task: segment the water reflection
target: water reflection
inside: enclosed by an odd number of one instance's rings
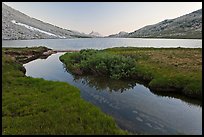
[[[82,84],[87,85],[90,87],[94,88],[98,91],[103,91],[105,90],[111,92],[121,92],[121,93],[125,91],[129,91],[127,90],[132,89],[136,86],[136,82],[135,81],[131,81],[125,80],[127,81],[121,80],[115,80],[105,77],[88,76],[74,76],[74,81],[77,82],[81,81]]]
[[[197,106],[199,107],[202,107],[202,100],[193,99],[180,94],[171,93],[154,91],[151,90],[151,92],[155,94],[156,95],[163,97],[167,97],[171,99],[172,98],[177,98],[182,100],[186,102],[184,103],[187,103],[190,107],[192,104]]]
[[[73,78],[73,82],[74,80],[76,83],[80,82],[81,84],[86,85],[90,87],[97,89],[95,90],[101,92],[101,91],[118,92],[122,93],[125,91],[129,91],[129,90],[134,88],[137,84],[137,83],[145,86],[146,88],[147,86],[147,84],[140,82],[139,82],[135,80],[117,80],[111,79],[107,77],[95,76],[88,75],[80,76],[72,74]],[[158,96],[172,98],[176,98],[180,99],[184,101],[190,105],[194,104],[200,107],[202,107],[202,100],[192,99],[183,95],[178,94],[174,93],[165,92],[161,92],[150,90],[153,93]],[[72,73],[64,67],[66,66],[63,66],[69,74],[70,73]]]
[[[82,97],[95,105],[100,107],[103,111],[113,116],[116,120],[118,124],[121,128],[126,129],[134,133],[149,134],[185,134],[198,134],[201,132],[198,128],[200,124],[198,117],[201,115],[196,112],[202,111],[202,106],[200,101],[190,99],[185,97],[181,95],[173,94],[167,94],[160,92],[153,92],[143,85],[142,85],[136,81],[125,80],[115,80],[104,77],[90,76],[79,76],[73,75],[73,81],[78,84],[84,86],[79,86],[80,88]]]

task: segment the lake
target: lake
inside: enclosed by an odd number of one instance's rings
[[[173,47],[173,48],[177,47],[192,48],[202,48],[202,39],[167,39],[139,38],[80,38],[76,39],[48,39],[28,40],[2,40],[2,46],[5,47],[26,47],[41,46],[45,46],[49,48],[61,50],[71,50],[69,49],[77,50],[90,48],[95,49],[101,49],[115,47],[128,47],[126,46],[135,47],[154,47],[159,48],[163,47],[164,48],[168,48]]]
[[[202,134],[202,102],[185,98],[185,97],[180,98],[180,97],[175,98],[171,96],[167,96],[156,94],[152,92],[145,86],[134,81],[127,81],[113,80],[101,77],[85,76],[81,77],[73,75],[66,70],[62,62],[61,63],[58,57],[65,53],[57,53],[53,54],[46,59],[37,59],[28,63],[24,64],[24,66],[26,69],[26,76],[29,76],[37,78],[43,78],[47,80],[59,81],[63,81],[68,83],[80,89],[80,93],[82,98],[93,104],[98,107],[107,114],[112,116],[116,121],[119,127],[125,129],[134,133],[145,134],[159,134],[157,135],[166,134],[164,135],[173,134]],[[84,39],[84,41],[88,40],[89,39]],[[29,43],[26,44],[29,46]]]

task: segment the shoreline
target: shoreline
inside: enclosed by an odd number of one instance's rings
[[[202,40],[202,38],[183,38],[171,37],[173,38],[169,37],[111,37],[106,36],[102,37],[82,37],[83,38],[87,39],[88,38],[92,39],[97,38],[101,38],[99,39],[103,38],[107,39],[105,38],[112,38],[114,39],[117,38],[115,39],[120,38],[129,39],[127,38],[134,39],[134,38],[138,39],[136,38],[141,39],[191,39],[192,40],[193,39],[198,40]],[[44,38],[40,38],[40,39],[41,40],[47,40],[51,39],[49,40],[58,39],[80,39],[82,38],[80,37],[78,38],[46,38],[48,39]],[[35,40],[39,39],[39,38],[36,38],[32,39],[1,39],[5,41],[14,40]]]
[[[203,48],[196,49],[198,48],[169,48],[171,49],[165,48],[143,48],[127,47],[129,48],[123,47],[119,47],[115,48],[110,48],[99,51],[104,53],[105,58],[107,57],[106,53],[110,53],[110,55],[117,55],[130,57],[137,60],[136,63],[136,70],[133,75],[126,78],[129,79],[133,79],[143,83],[153,92],[162,92],[167,94],[172,93],[178,94],[194,99],[202,100],[202,77],[200,80],[200,69],[202,62],[200,55],[202,58],[202,51],[199,51]],[[71,72],[77,75],[82,75],[88,73],[92,75],[102,75],[102,74],[106,75],[110,72],[104,72],[104,69],[101,73],[99,69],[93,70],[93,65],[90,72],[90,69],[91,68],[81,67],[80,60],[80,56],[83,56],[82,61],[83,63],[85,62],[89,63],[90,62],[94,63],[94,57],[91,61],[83,60],[84,56],[88,59],[93,57],[86,55],[84,55],[80,52],[72,55],[72,54],[63,55],[60,60],[65,64],[66,64],[66,68],[70,69]],[[96,66],[99,58],[95,60]],[[107,64],[103,64],[103,67],[109,67],[105,65]],[[89,72],[83,72],[83,70],[87,71],[87,68]],[[100,56],[96,54],[95,57]],[[87,67],[89,66],[92,64],[88,64]],[[73,61],[77,59],[75,63]],[[98,71],[98,74],[94,73]],[[121,73],[116,74],[120,75]]]

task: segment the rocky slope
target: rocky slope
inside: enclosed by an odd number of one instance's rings
[[[109,37],[118,38],[123,37],[121,38],[126,37],[128,36],[128,32],[120,31],[122,32],[117,33],[119,34],[114,34],[107,36]]]
[[[91,32],[88,34],[94,37],[103,37],[100,33],[92,31],[93,32]]]
[[[122,35],[119,35],[119,37],[134,38],[138,37],[161,38],[202,38],[202,9],[201,9],[185,15],[184,15],[174,19],[167,19],[163,21],[153,25],[149,25],[130,33]],[[118,37],[117,34],[115,35],[111,35],[108,37]]]
[[[18,39],[40,39],[59,38],[72,38],[89,37],[93,37],[89,35],[88,34],[82,33],[76,31],[64,29],[41,21],[34,18],[32,18],[2,3],[2,38],[3,40]]]

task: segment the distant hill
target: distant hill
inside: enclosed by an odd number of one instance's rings
[[[100,33],[92,31],[92,32],[88,34],[94,37],[103,37]]]
[[[77,38],[92,37],[92,36],[87,34],[78,32],[76,31],[64,29],[42,21],[30,17],[2,3],[2,39],[6,39],[10,40],[11,39],[40,39],[59,38]]]
[[[201,9],[188,14],[184,15],[174,19],[167,19],[163,21],[153,25],[149,25],[130,33],[122,35],[120,34],[110,35],[107,37],[115,37],[134,38],[145,38],[143,37],[150,38],[197,38],[202,39],[202,9]]]
[[[127,37],[129,33],[127,32],[122,31],[117,34],[113,34],[108,36],[109,37],[114,37],[118,38],[123,37]]]

